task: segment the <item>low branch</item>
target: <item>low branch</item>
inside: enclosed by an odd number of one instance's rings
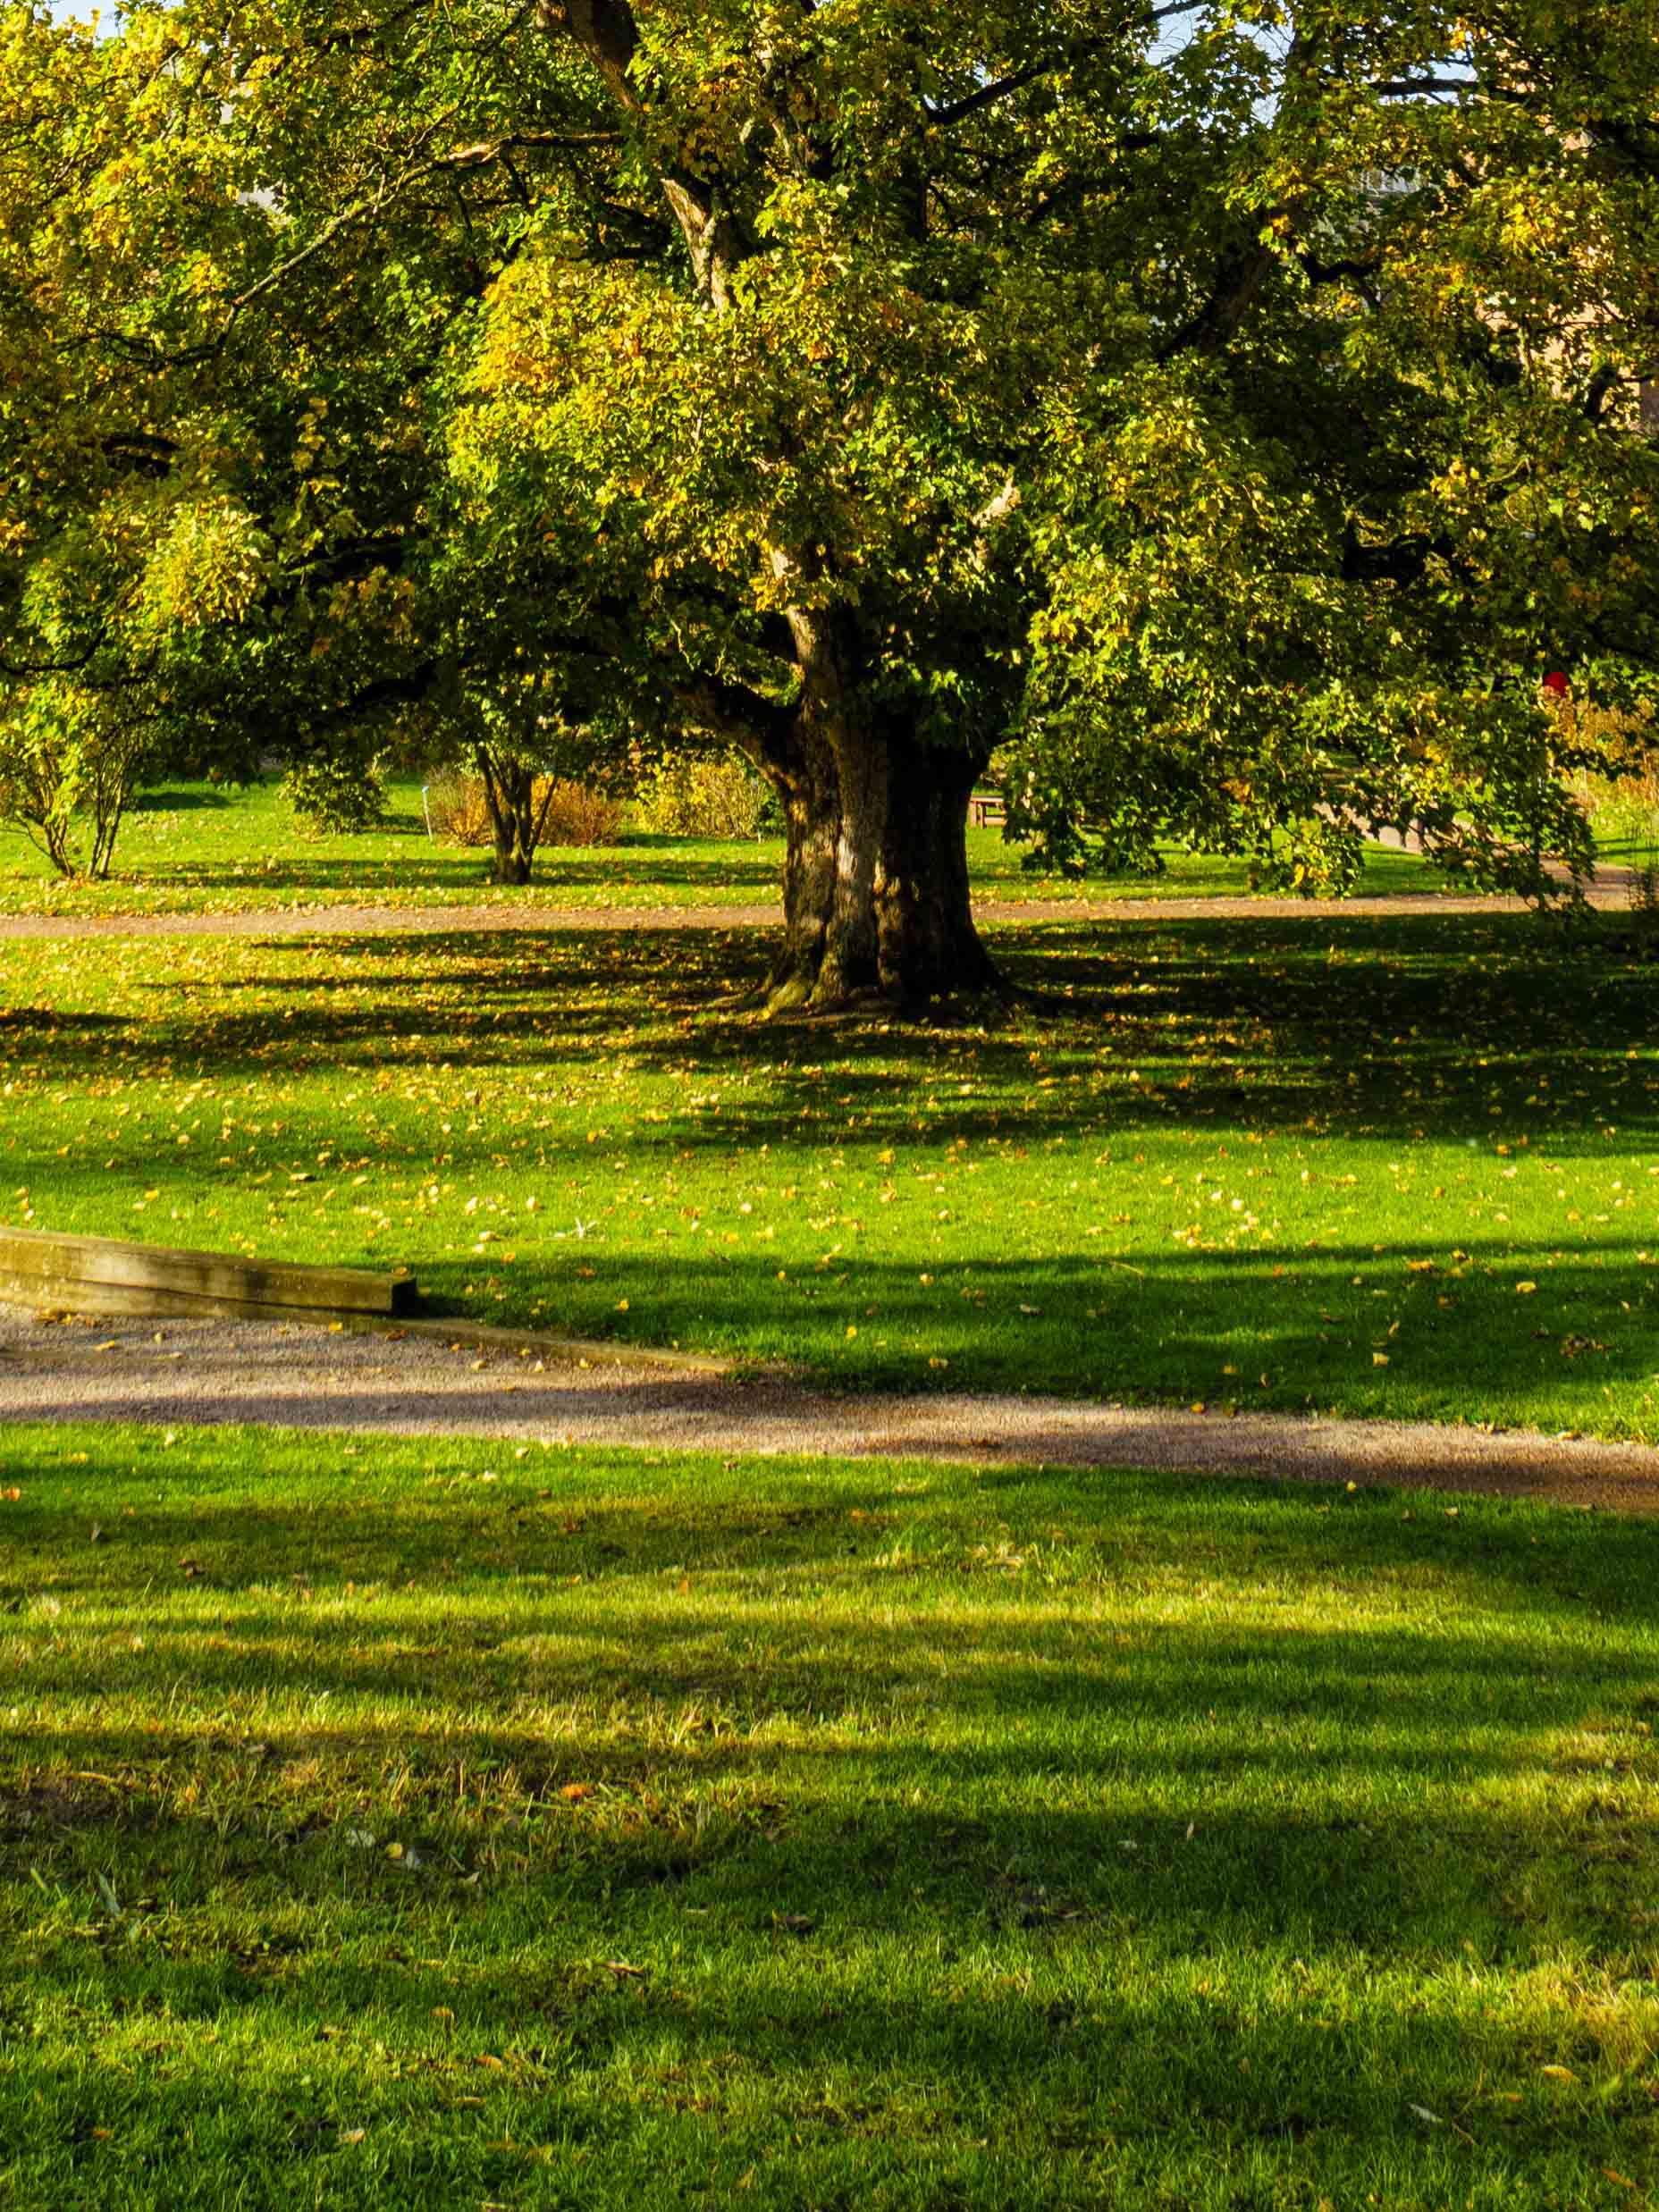
[[[1376,84],[1370,88],[1375,96],[1380,97],[1402,97],[1453,93],[1462,95],[1477,93],[1489,97],[1489,90],[1478,77],[1472,75],[1462,78],[1423,77],[1404,79]]]
[[[98,441],[100,450],[110,462],[154,477],[164,477],[170,473],[180,449],[174,441],[156,433],[140,431],[123,431],[107,433]]]
[[[1280,257],[1273,248],[1262,244],[1237,257],[1224,267],[1205,305],[1159,349],[1156,358],[1166,363],[1185,350],[1195,349],[1208,357],[1220,353],[1235,333],[1254,299]]]
[[[705,676],[674,682],[669,687],[670,695],[693,727],[703,727],[717,736],[751,744],[785,743],[796,729],[797,709],[781,704],[728,679]]]

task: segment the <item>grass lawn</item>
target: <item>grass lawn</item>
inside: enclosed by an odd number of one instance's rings
[[[418,781],[403,780],[390,786],[392,813],[384,828],[366,834],[314,837],[302,833],[275,780],[242,790],[220,790],[201,783],[143,793],[122,829],[114,879],[103,884],[63,884],[19,833],[0,832],[0,913],[102,913],[253,911],[366,901],[398,906],[481,904],[605,906],[682,906],[775,902],[782,852],[779,839],[740,843],[630,835],[620,845],[594,850],[546,849],[537,861],[537,881],[527,888],[501,889],[489,882],[487,855],[426,839]],[[1080,884],[1027,873],[998,829],[970,832],[971,860],[981,895],[1005,899],[1193,896],[1247,893],[1248,872],[1243,864],[1171,852],[1166,875]],[[1361,887],[1367,892],[1441,889],[1445,879],[1412,856],[1377,850]]]
[[[776,2206],[1431,2212],[1642,2206],[1659,2184],[1659,1994],[1655,1993],[1659,1674],[1653,1529],[1595,1515],[1400,1493],[1318,1493],[1108,1474],[694,1459],[227,1434],[10,1429],[0,1433],[0,2203],[24,2208]]]
[[[955,1384],[1539,1426],[1659,1440],[1659,970],[1548,932],[1529,917],[1478,917],[1435,916],[1025,925],[996,933],[1007,968],[1049,998],[992,1030],[764,1024],[709,1010],[714,997],[761,972],[764,933],[417,936],[362,939],[0,944],[0,1219],[20,1224],[338,1263],[408,1264],[445,1308],[485,1319],[800,1361],[850,1385]]]

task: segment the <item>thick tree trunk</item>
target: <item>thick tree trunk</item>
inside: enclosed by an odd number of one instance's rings
[[[796,745],[787,761],[770,760],[767,768],[783,799],[788,836],[784,873],[785,943],[769,985],[771,1009],[831,1007],[878,997],[907,1006],[992,988],[998,979],[973,921],[966,853],[967,803],[981,761],[925,747],[906,733],[865,727],[848,719],[838,732],[838,743]]]
[[[781,753],[762,744],[762,760],[784,798],[788,839],[785,872],[786,944],[770,990],[772,1006],[841,1005],[874,996],[910,1004],[984,988],[996,980],[971,915],[965,842],[968,799],[984,758],[930,749],[902,724],[872,710],[857,621],[850,608],[795,606],[787,613],[803,685],[791,731]],[[780,579],[804,574],[791,557],[779,550],[772,562]]]
[[[783,879],[786,942],[769,984],[769,1000],[774,1010],[784,1010],[810,1002],[818,988],[835,902],[839,819],[838,792],[832,759],[826,747],[804,748],[787,762],[768,761],[763,763],[782,801],[787,837]]]
[[[997,972],[973,921],[966,845],[969,798],[983,762],[966,755],[935,752],[903,736],[888,743],[888,784],[890,795],[875,887],[879,970],[884,988],[907,1002],[982,990],[997,984]]]

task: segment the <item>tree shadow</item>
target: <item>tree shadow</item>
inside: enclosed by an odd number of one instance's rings
[[[1360,1238],[1364,1192],[1303,1210],[1292,1159],[1305,1141],[1332,1137],[1367,1146],[1354,1183],[1422,1139],[1466,1148],[1480,1180],[1533,1164],[1583,1167],[1618,1148],[1659,1150],[1654,975],[1607,970],[1524,918],[1347,920],[1314,915],[1270,922],[1048,925],[1008,934],[1010,971],[1047,983],[1065,1009],[984,1032],[863,1019],[824,1030],[710,1011],[717,994],[760,977],[767,940],[746,929],[343,939],[325,954],[257,943],[206,968],[193,954],[110,982],[88,968],[83,1004],[21,1032],[55,1085],[198,1074],[276,1090],[326,1072],[290,1143],[358,1141],[378,1171],[431,1172],[432,1115],[393,1092],[354,1133],[337,1090],[442,1064],[459,1098],[442,1140],[445,1175],[485,1180],[500,1171],[501,1105],[545,1090],[537,1173],[604,1199],[606,1249],[599,1265],[521,1214],[510,1277],[484,1249],[460,1257],[424,1222],[400,1249],[441,1309],[522,1320],[549,1309],[572,1332],[762,1350],[886,1387],[930,1382],[925,1357],[969,1362],[984,1385],[1244,1400],[1320,1402],[1430,1417],[1467,1409],[1477,1373],[1507,1422],[1565,1396],[1593,1417],[1603,1388],[1641,1389],[1658,1367],[1649,1222],[1635,1203],[1614,1220],[1528,1228],[1525,1295],[1497,1226],[1432,1211],[1381,1256]],[[996,1163],[1048,1150],[1120,1162],[1180,1132],[1219,1178],[1222,1146],[1272,1171],[1267,1214],[1267,1243],[1201,1194],[1172,1195],[1168,1244],[1079,1215],[1058,1248],[1011,1256]],[[763,1248],[734,1215],[731,1244],[662,1240],[618,1178],[618,1157],[639,1187],[664,1187],[681,1166],[769,1181],[794,1249]],[[79,1226],[107,1212],[108,1172],[59,1148],[62,1129],[20,1117],[11,1157]],[[246,1202],[247,1157],[189,1165],[191,1203]],[[833,1182],[847,1169],[850,1190],[821,1207],[854,1219],[804,1254],[814,1179]],[[950,1231],[938,1235],[926,1179],[956,1148]],[[303,1229],[274,1213],[263,1229],[282,1252]],[[595,1069],[616,1063],[615,1102],[593,1092]],[[332,1255],[354,1256],[348,1217]]]
[[[97,1475],[97,1504],[135,1507],[107,1551],[84,1544],[85,1494],[22,1510],[26,1556],[52,1560],[51,1600],[10,1622],[31,1679],[29,1712],[1,1753],[0,1879],[32,1904],[25,1976],[0,1993],[0,2020],[77,2012],[72,2077],[57,2030],[13,2043],[13,2124],[29,2138],[67,2110],[106,2128],[151,2065],[197,2128],[230,2098],[248,2142],[283,2147],[285,2183],[333,2149],[339,2130],[401,2113],[427,2160],[544,2139],[571,2114],[611,2163],[644,2135],[671,2162],[742,2147],[734,2181],[779,2122],[801,2138],[793,2201],[822,2201],[840,2144],[863,2153],[920,2104],[938,2175],[988,2133],[1010,2152],[1034,2129],[1052,2201],[1099,2202],[1104,2137],[1243,2160],[1263,2147],[1284,2186],[1377,2158],[1420,2169],[1425,2075],[1458,2090],[1482,2174],[1526,2195],[1560,2151],[1559,2107],[1478,2107],[1478,2083],[1536,2085],[1538,2048],[1586,2072],[1606,2063],[1593,2013],[1511,1995],[1569,1954],[1579,1979],[1627,1972],[1652,1892],[1640,1718],[1654,1713],[1648,1532],[1492,1508],[1456,1530],[1361,1501],[1338,1528],[1301,1500],[1023,1471],[990,1477],[1018,1570],[983,1560],[984,1495],[916,1493],[917,1470],[772,1467],[698,1508],[671,1468],[561,1477],[552,1500],[509,1471],[487,1503],[375,1485],[254,1504],[153,1460],[131,1478]],[[1574,2107],[1579,2148],[1628,2170],[1644,2089]],[[270,2048],[271,2086],[244,2095],[189,2032],[248,2021]],[[1343,1621],[1343,1585],[1397,1594],[1389,1608]],[[1226,1620],[1195,1602],[1211,1575],[1235,1585]],[[984,2173],[952,2201],[1002,2201]],[[115,2170],[90,2136],[88,2173]]]
[[[199,785],[148,786],[135,794],[126,808],[130,815],[198,813],[202,812],[223,813],[240,803],[239,794]]]
[[[1087,1098],[1032,1082],[1027,1064],[1033,1030],[1043,1040],[1046,1075],[1101,1085],[1130,1061],[1143,1079],[1138,1092],[1113,1089],[1112,1120],[1244,1117],[1281,1129],[1293,1114],[1396,1137],[1433,1121],[1436,1133],[1490,1135],[1493,1114],[1526,1109],[1553,1143],[1615,1099],[1625,1125],[1659,1122],[1659,1098],[1630,1056],[1652,1035],[1655,980],[1639,969],[1608,972],[1569,948],[1543,957],[1523,917],[1449,939],[1438,917],[1359,923],[1311,915],[1306,923],[1110,923],[1022,925],[1006,932],[1009,972],[1042,991],[1050,1011],[989,1032],[860,1019],[835,1027],[762,1022],[718,1008],[763,975],[769,940],[750,930],[689,924],[670,933],[425,933],[398,941],[341,938],[329,945],[333,973],[278,964],[298,951],[267,940],[251,964],[207,979],[172,975],[147,988],[183,1012],[132,1023],[132,1047],[213,1049],[232,1073],[272,1056],[265,1000],[282,1002],[282,1034],[296,1062],[324,1053],[364,1066],[406,1037],[442,1035],[473,1064],[553,1067],[625,1028],[636,1066],[683,1068],[688,1054],[709,1072],[765,1059],[772,1079],[817,1078],[826,1058],[855,1057],[836,1073],[848,1106],[969,1061],[983,1089],[1018,1088],[1018,1117],[1035,1128],[1077,1116]],[[964,1130],[1012,1118],[1004,1099],[951,1107]]]

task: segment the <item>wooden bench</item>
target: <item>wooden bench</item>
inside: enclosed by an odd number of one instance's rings
[[[1000,793],[976,793],[970,797],[968,818],[971,828],[983,828],[1006,825],[1007,816],[1006,801]]]

